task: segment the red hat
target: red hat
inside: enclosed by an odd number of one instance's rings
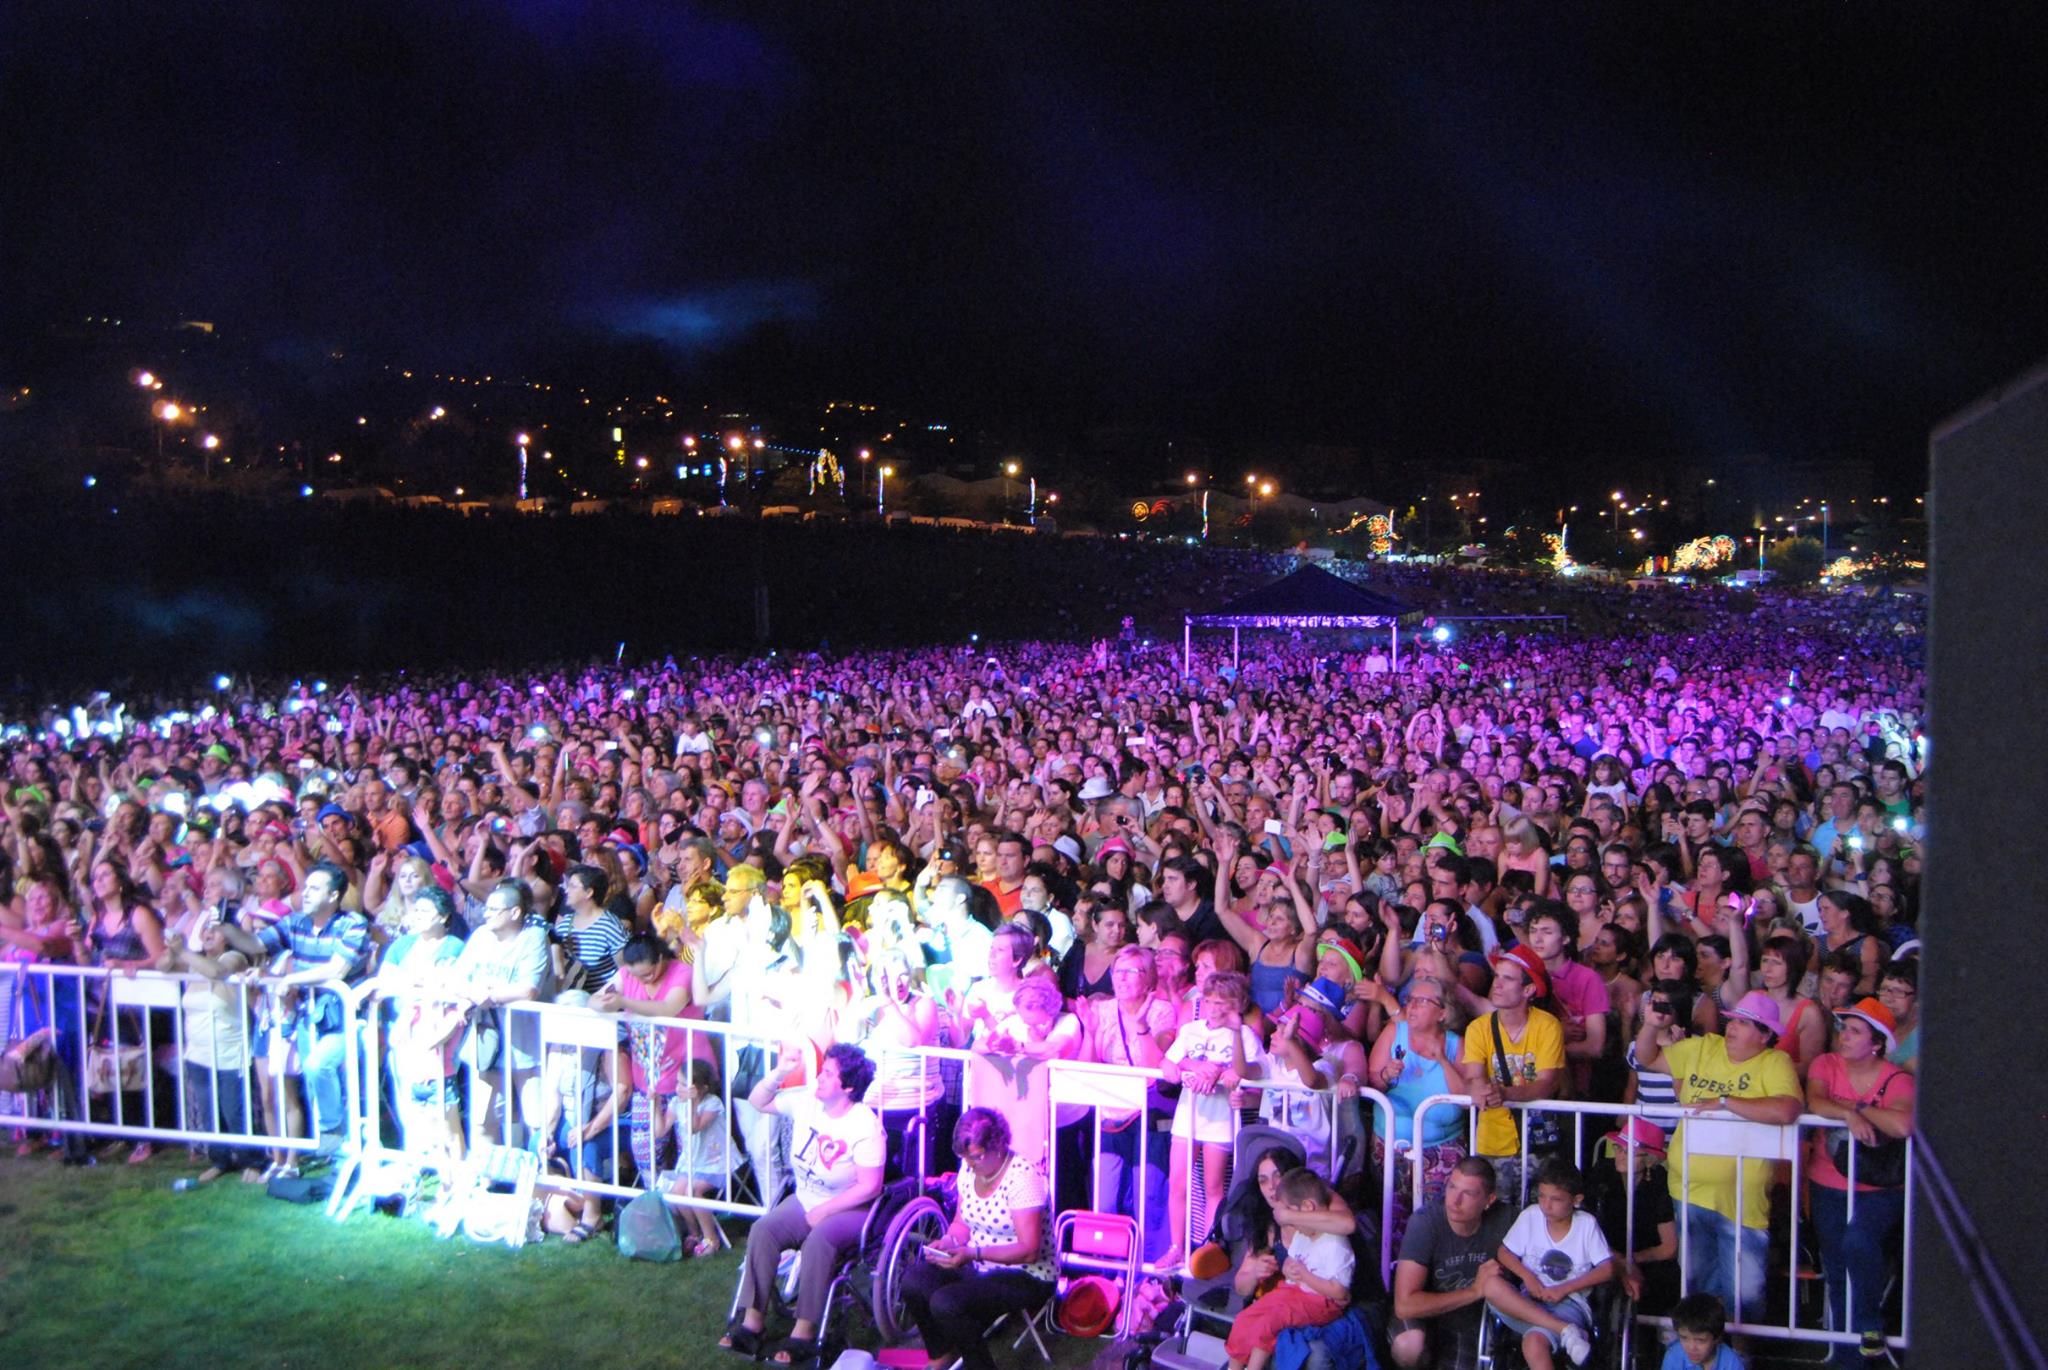
[[[1518,944],[1510,948],[1497,948],[1489,959],[1491,964],[1497,964],[1504,959],[1513,959],[1522,967],[1531,983],[1536,986],[1538,997],[1546,997],[1550,992],[1550,978],[1541,958],[1526,944]]]
[[[1061,1299],[1057,1319],[1060,1328],[1070,1335],[1082,1338],[1099,1337],[1111,1327],[1115,1320],[1120,1298],[1120,1289],[1115,1283],[1100,1275],[1083,1275],[1072,1282]]]

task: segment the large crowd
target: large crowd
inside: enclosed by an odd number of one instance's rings
[[[908,1300],[932,1364],[988,1365],[987,1322],[1048,1296],[1052,1213],[1089,1205],[1153,1214],[1144,1257],[1167,1280],[1201,1263],[1222,1231],[1238,1294],[1255,1299],[1228,1343],[1233,1365],[1263,1366],[1285,1327],[1358,1327],[1405,1365],[1469,1361],[1482,1305],[1500,1313],[1532,1365],[1583,1360],[1602,1286],[1669,1313],[1695,1350],[1712,1311],[1677,1296],[1681,1229],[1692,1294],[1755,1313],[1787,1222],[1770,1164],[1684,1155],[1686,1124],[1704,1112],[1779,1124],[1809,1113],[1845,1122],[1862,1178],[1851,1213],[1842,1151],[1815,1134],[1803,1203],[1853,1365],[1880,1355],[1901,1193],[1884,1144],[1912,1130],[1923,699],[1918,625],[1900,601],[1672,591],[1648,597],[1438,571],[1410,578],[1454,612],[1563,611],[1571,625],[1417,640],[1400,659],[1295,634],[1246,634],[1238,660],[1121,638],[619,665],[491,677],[418,675],[236,694],[154,725],[10,742],[0,857],[0,946],[7,961],[187,971],[185,1072],[198,1097],[254,1100],[250,1146],[211,1145],[206,1178],[265,1179],[306,1163],[299,1149],[262,1151],[260,1133],[318,1137],[317,1157],[347,1147],[343,995],[388,1001],[390,1108],[414,1151],[513,1136],[565,1169],[722,1199],[743,1162],[769,1211],[749,1230],[746,1285],[726,1345],[764,1355],[779,1251],[809,1252],[781,1360],[812,1357],[830,1273],[889,1175],[958,1170],[958,1215],[912,1279]],[[967,1106],[914,1047],[1158,1069],[1149,1105],[1058,1127],[1056,1193],[999,1110]],[[66,1061],[83,1061],[94,1014],[74,982],[0,979],[10,1037],[49,1026]],[[621,1017],[618,1052],[555,1051],[491,1009],[550,999]],[[1377,1173],[1399,1163],[1393,1289],[1379,1289]],[[612,1205],[583,1190],[550,1211],[570,1242],[600,1235]],[[1626,1127],[1581,1129],[1548,1099],[1641,1105]],[[778,1039],[751,1054],[650,1020],[722,1022]],[[1256,1161],[1232,1152],[1241,1119],[1295,1140]],[[19,1137],[22,1154],[91,1155],[75,1134]],[[719,1249],[712,1213],[687,1210],[690,1251]],[[1469,1093],[1478,1116],[1438,1107],[1415,1129],[1418,1102]],[[1324,1162],[1356,1135],[1356,1165]]]

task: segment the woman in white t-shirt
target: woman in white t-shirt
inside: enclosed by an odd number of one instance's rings
[[[748,1099],[754,1109],[791,1119],[790,1159],[796,1190],[756,1221],[749,1235],[739,1316],[719,1345],[750,1355],[757,1354],[782,1250],[802,1248],[795,1324],[773,1363],[790,1365],[817,1355],[816,1331],[833,1275],[858,1242],[868,1207],[883,1187],[884,1135],[878,1115],[860,1101],[873,1078],[875,1068],[859,1047],[841,1044],[826,1050],[811,1091],[779,1095],[783,1084],[802,1068],[801,1060],[789,1062],[757,1084]]]
[[[923,1259],[911,1264],[902,1287],[906,1309],[922,1334],[924,1352],[932,1368],[949,1364],[957,1357],[963,1370],[994,1370],[984,1334],[997,1317],[1039,1309],[1051,1294],[1053,1273],[1048,1244],[1048,1192],[1043,1175],[1011,1150],[1009,1124],[999,1112],[982,1106],[965,1110],[954,1130],[953,1146],[964,1162],[958,1178],[959,1213],[945,1235],[923,1248]]]

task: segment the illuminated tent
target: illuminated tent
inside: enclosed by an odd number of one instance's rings
[[[1309,563],[1284,578],[1246,594],[1215,612],[1184,616],[1184,675],[1192,671],[1192,632],[1197,628],[1232,629],[1233,668],[1237,665],[1241,631],[1246,628],[1328,630],[1387,628],[1395,665],[1398,669],[1398,628],[1401,620],[1417,612],[1397,600],[1363,588]]]

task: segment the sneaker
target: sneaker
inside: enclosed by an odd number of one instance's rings
[[[1584,1365],[1591,1354],[1591,1344],[1585,1332],[1577,1326],[1567,1324],[1560,1334],[1560,1343],[1572,1365]]]
[[[1883,1333],[1875,1331],[1867,1331],[1862,1335],[1861,1348],[1862,1363],[1867,1370],[1873,1370],[1877,1367],[1896,1367],[1897,1361],[1893,1356]]]

